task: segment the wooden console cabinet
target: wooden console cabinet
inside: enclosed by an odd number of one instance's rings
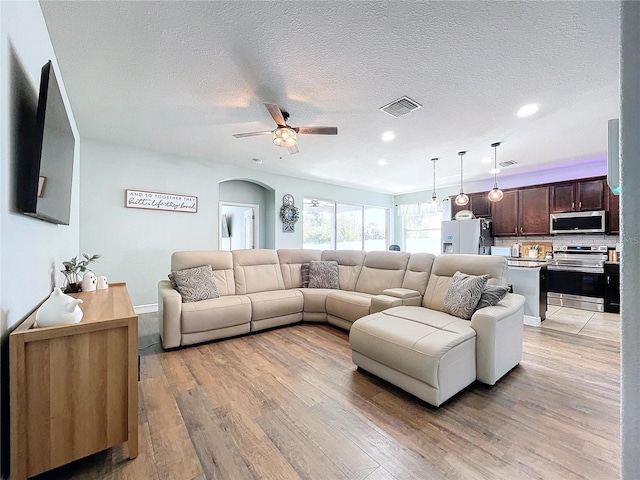
[[[11,480],[23,479],[127,441],[129,458],[137,457],[138,446],[138,403],[137,382],[138,360],[138,330],[137,319],[124,283],[110,285],[108,290],[81,293],[72,295],[82,299],[83,320],[77,324],[43,328],[34,327],[35,313],[28,317],[10,336]]]

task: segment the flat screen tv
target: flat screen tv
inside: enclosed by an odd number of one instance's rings
[[[42,67],[36,121],[32,143],[33,147],[32,154],[18,160],[18,174],[16,207],[25,214],[51,223],[69,225],[70,215],[75,139],[52,64],[50,60]]]

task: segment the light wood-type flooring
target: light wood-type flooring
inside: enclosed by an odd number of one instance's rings
[[[166,352],[159,347],[155,314],[140,315],[141,349],[141,368],[139,420],[140,428],[140,451],[137,459],[128,461],[125,447],[113,448],[35,478],[39,479],[177,479],[373,479],[614,479],[619,477],[619,341],[545,328],[525,327],[523,362],[493,387],[476,383],[437,409],[375,377],[357,370],[351,361],[347,332],[327,325],[301,324],[247,336]]]

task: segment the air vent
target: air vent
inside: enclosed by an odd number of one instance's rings
[[[503,168],[511,166],[517,164],[517,162],[512,160],[508,160],[510,161],[500,162],[498,165]]]
[[[413,100],[405,96],[404,96],[380,108],[380,110],[392,116],[397,117],[404,115],[413,111],[423,106]]]

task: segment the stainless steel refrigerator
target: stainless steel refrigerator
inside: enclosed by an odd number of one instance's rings
[[[492,220],[482,219],[443,221],[441,228],[442,253],[465,254],[490,254],[490,248],[494,243],[492,233]]]

